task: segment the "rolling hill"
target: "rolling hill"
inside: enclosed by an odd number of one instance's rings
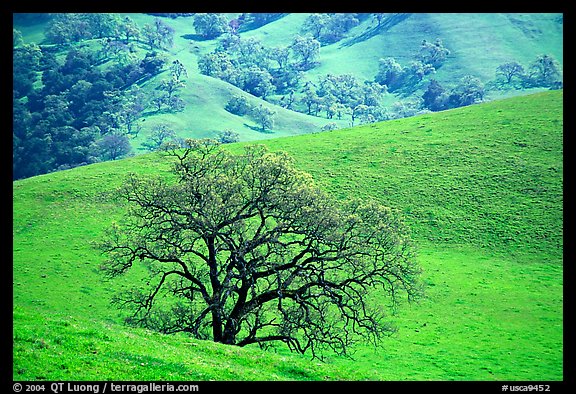
[[[397,334],[386,339],[382,347],[356,346],[354,360],[330,356],[326,363],[310,362],[309,357],[290,354],[282,349],[263,351],[256,347],[238,348],[194,340],[182,335],[166,336],[122,325],[122,312],[110,307],[110,297],[138,277],[105,282],[97,270],[103,258],[90,245],[123,212],[122,208],[105,199],[105,192],[119,185],[128,172],[163,175],[169,166],[156,152],[116,161],[94,164],[13,182],[13,379],[20,380],[485,380],[557,381],[564,379],[563,364],[563,94],[561,90],[522,96],[441,112],[322,133],[263,140],[271,150],[283,150],[295,157],[298,167],[312,174],[319,185],[337,198],[346,199],[355,196],[378,201],[403,212],[418,247],[418,260],[423,268],[428,297],[420,303],[403,305],[389,319],[399,327]],[[244,143],[226,145],[226,149],[239,150]]]
[[[472,74],[486,83],[494,79],[496,67],[504,62],[513,61],[526,65],[542,54],[549,54],[563,64],[563,27],[562,14],[434,13],[415,13],[410,14],[389,14],[379,27],[369,15],[362,16],[358,25],[352,28],[342,40],[321,46],[318,66],[306,72],[302,81],[316,81],[318,77],[328,74],[352,74],[361,81],[372,81],[378,70],[378,59],[394,56],[403,66],[413,59],[423,40],[433,41],[439,37],[450,52],[447,62],[432,76],[447,86],[455,85],[464,75]],[[184,111],[174,114],[166,113],[147,116],[141,134],[131,142],[138,149],[156,124],[164,123],[175,129],[180,137],[208,137],[228,128],[238,133],[242,142],[317,132],[328,123],[334,122],[338,128],[349,127],[350,119],[330,119],[298,113],[264,101],[217,79],[199,74],[197,62],[200,56],[214,50],[219,40],[197,40],[192,16],[161,19],[175,30],[174,45],[165,52],[169,62],[177,58],[188,70],[187,86],[181,95],[187,106]],[[310,13],[294,13],[284,15],[262,26],[239,32],[242,38],[256,38],[268,47],[289,45],[297,34],[302,34],[302,25]],[[276,112],[275,124],[271,132],[259,132],[253,121],[227,112],[224,107],[232,95],[246,96],[253,105],[263,105]],[[44,43],[45,19],[40,24],[33,18],[18,18],[15,23],[16,28],[20,29],[26,42]],[[495,90],[485,94],[488,100],[528,92]],[[153,21],[156,16],[145,14],[128,14],[140,26]],[[389,107],[404,97],[389,93],[383,98]],[[146,83],[145,88],[151,91],[165,75],[162,73]],[[237,14],[226,14],[230,20]]]

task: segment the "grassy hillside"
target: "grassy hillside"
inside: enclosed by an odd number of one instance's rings
[[[303,158],[301,166],[314,175],[323,185],[341,198],[356,194],[402,210],[410,222],[416,237],[432,242],[449,242],[523,253],[538,251],[562,251],[562,198],[563,146],[562,135],[563,119],[557,108],[562,105],[563,92],[548,92],[469,107],[320,134],[275,140],[269,144],[272,148],[285,150]]]
[[[563,50],[561,14],[431,13],[414,13],[395,18],[378,28],[373,18],[369,16],[362,19],[360,24],[352,29],[343,40],[321,47],[319,65],[306,73],[303,79],[314,81],[326,74],[352,74],[362,81],[373,80],[378,70],[378,59],[393,56],[403,65],[414,59],[422,40],[432,41],[439,37],[452,54],[433,77],[447,87],[454,86],[463,75],[470,74],[480,77],[483,83],[493,79],[497,65],[514,60],[526,66],[542,53],[550,54],[562,64]],[[219,40],[195,40],[194,17],[180,17],[175,19],[163,18],[163,21],[175,29],[174,44],[165,54],[169,61],[179,59],[188,71],[187,85],[181,95],[187,106],[184,111],[174,114],[164,113],[147,116],[141,134],[132,143],[138,149],[157,123],[166,123],[174,128],[181,137],[213,137],[225,129],[232,129],[240,135],[241,142],[317,132],[328,123],[335,122],[339,128],[349,126],[349,116],[341,120],[310,116],[273,105],[216,79],[199,74],[197,63],[200,56],[214,50]],[[290,45],[296,34],[303,34],[301,28],[309,13],[288,14],[261,27],[242,32],[240,36],[257,38],[267,47]],[[272,132],[262,133],[251,119],[230,114],[223,109],[232,94],[246,96],[253,105],[263,104],[277,112]],[[35,24],[33,18],[23,18],[15,27],[20,29],[26,42],[43,43],[46,20]],[[127,14],[140,26],[153,22],[155,16],[144,14]],[[151,92],[166,75],[162,73],[143,86]],[[492,91],[485,96],[488,100],[519,92]],[[383,100],[390,105],[402,98],[388,93]],[[239,14],[226,14],[231,19]]]
[[[324,364],[309,361],[309,357],[289,354],[281,348],[267,353],[254,347],[240,349],[178,336],[165,336],[122,326],[122,313],[109,306],[111,296],[135,278],[104,282],[97,269],[103,258],[90,245],[123,212],[100,195],[118,185],[127,172],[162,174],[168,167],[156,153],[113,162],[101,163],[13,182],[13,377],[17,380],[145,379],[176,380],[563,380],[563,263],[562,259],[563,91],[553,91],[416,117],[326,133],[265,141],[271,150],[285,150],[292,154],[301,168],[310,172],[321,186],[343,200],[354,195],[378,200],[404,212],[417,244],[428,296],[421,304],[403,305],[391,319],[400,328],[397,334],[386,339],[381,348],[357,346],[354,360],[332,357]],[[228,149],[240,149],[242,145],[229,145]]]

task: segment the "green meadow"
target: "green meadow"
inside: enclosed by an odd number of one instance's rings
[[[404,303],[389,318],[399,329],[378,347],[357,344],[352,358],[330,356],[324,363],[280,349],[264,350],[251,346],[241,348],[196,340],[184,335],[164,335],[123,325],[123,312],[110,306],[110,297],[136,279],[134,275],[106,282],[98,270],[104,258],[91,246],[109,225],[123,215],[123,208],[106,200],[106,192],[120,185],[127,172],[164,176],[169,165],[157,152],[13,181],[13,380],[328,380],[441,381],[454,380],[563,381],[563,91],[559,90],[521,96],[445,111],[328,132],[262,140],[272,151],[286,151],[294,157],[299,168],[312,174],[318,185],[340,200],[356,197],[376,200],[402,212],[418,248],[417,260],[422,267],[427,296],[418,303]],[[238,151],[248,142],[226,145],[226,149]],[[373,302],[384,302],[376,293]]]

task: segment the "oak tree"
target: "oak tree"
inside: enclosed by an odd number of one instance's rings
[[[392,329],[384,317],[387,307],[405,297],[412,299],[420,295],[419,268],[414,259],[413,247],[405,225],[396,211],[370,201],[337,202],[315,185],[310,175],[297,169],[294,160],[286,153],[269,151],[262,146],[247,146],[242,154],[233,154],[212,140],[187,140],[184,148],[167,149],[166,153],[173,163],[172,175],[159,178],[130,175],[114,195],[127,204],[127,214],[121,223],[112,225],[100,246],[107,256],[101,268],[112,279],[130,271],[147,272],[149,277],[140,286],[114,298],[117,305],[130,310],[129,323],[167,333],[186,332],[197,338],[233,345],[284,343],[293,351],[321,357],[327,349],[345,355],[350,345],[359,340],[377,342]]]

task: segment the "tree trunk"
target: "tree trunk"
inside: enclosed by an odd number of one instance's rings
[[[214,309],[212,311],[212,323],[213,341],[216,342],[223,342],[222,322],[220,314],[218,310]]]

